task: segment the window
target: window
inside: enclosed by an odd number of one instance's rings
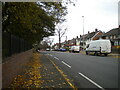
[[[118,38],[120,38],[120,35],[118,35]]]
[[[118,41],[118,45],[120,45],[120,41]]]
[[[112,39],[112,36],[110,36],[110,39]]]
[[[108,39],[108,37],[105,38]]]
[[[114,36],[114,40],[116,38],[115,34]]]
[[[118,45],[118,41],[115,41],[114,44],[115,46]]]

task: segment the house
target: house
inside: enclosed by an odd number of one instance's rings
[[[70,47],[76,45],[76,39],[74,38],[65,42],[67,43],[63,45],[65,45],[65,47]]]
[[[61,43],[61,48],[65,48],[67,44],[67,43],[66,39],[65,41]]]
[[[80,34],[80,47],[85,48],[88,43],[90,43],[90,41],[94,40],[98,40],[100,38],[97,36],[105,34],[101,31],[97,29],[94,29],[96,30],[90,33],[88,30],[88,34],[83,35],[81,36]]]
[[[68,44],[71,46],[76,45],[76,41],[74,37],[73,39],[69,40],[68,39]]]
[[[56,50],[60,49],[59,48],[59,43],[57,43],[53,45],[53,48]]]
[[[115,45],[120,45],[119,38],[120,40],[120,26],[119,28],[115,28],[105,33],[104,36],[107,38],[105,39],[110,39],[112,43],[113,47]]]
[[[80,46],[80,38],[78,38],[78,36],[75,38],[76,42],[76,46]]]
[[[62,42],[61,44],[62,48],[70,48],[72,46],[79,46],[80,44],[80,38],[78,38],[78,35],[77,37],[67,41]]]
[[[79,46],[80,44],[80,39],[77,35],[77,37],[70,40],[68,40],[68,44],[66,45],[71,46]]]
[[[111,42],[112,48],[112,52],[117,53],[119,51],[120,54],[120,26],[117,28],[115,28],[109,31],[104,34],[105,39],[109,39]]]
[[[80,39],[77,35],[77,37],[70,40],[69,39],[65,45],[64,43],[65,46],[70,47],[75,45],[76,46],[80,46],[81,48],[85,48],[86,47],[86,43],[87,44],[92,40],[97,40],[100,38],[97,36],[100,36],[104,34],[102,31],[95,29],[95,31],[90,33],[88,30],[88,34],[82,35],[80,35]]]

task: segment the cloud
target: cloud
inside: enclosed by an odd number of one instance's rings
[[[85,25],[86,27],[84,28],[88,29],[89,28],[90,30],[94,28],[101,27],[101,29],[103,29],[107,31],[109,29],[116,28],[117,24],[118,16],[118,6],[117,2],[119,1],[116,0],[79,0],[76,5],[76,7],[69,6],[68,12],[69,10],[69,12],[67,16],[68,20],[68,24],[73,28],[75,25],[75,28],[79,26],[82,26],[82,17],[84,14],[85,18]],[[109,26],[110,25],[112,26]]]
[[[106,32],[114,28],[117,28],[118,26],[118,1],[120,0],[77,0],[76,4],[75,6],[69,5],[68,6],[68,15],[66,16],[67,20],[67,24],[69,28],[69,30],[67,32],[68,39],[72,39],[73,37],[75,38],[77,36],[83,35],[83,22],[82,16],[84,16],[84,22],[85,20],[84,25],[85,30],[84,32],[87,33],[88,33],[89,30],[90,32],[94,31],[96,27],[99,30],[105,31]],[[119,23],[120,25],[120,22]]]

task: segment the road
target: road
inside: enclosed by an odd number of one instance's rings
[[[54,61],[58,66],[59,67],[72,79],[74,79],[74,82],[78,87],[83,88],[100,88],[104,90],[106,88],[118,88],[118,62],[117,58],[108,57],[104,56],[96,56],[88,55],[77,53],[68,53],[64,52],[48,51],[42,51],[42,53],[48,55],[50,59]]]

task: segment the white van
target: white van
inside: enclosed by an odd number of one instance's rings
[[[71,46],[71,49],[70,47],[69,52],[78,52],[78,54],[80,50],[80,46]]]
[[[88,53],[91,52],[95,52],[93,53],[97,55],[99,53],[100,54],[104,54],[106,57],[110,52],[111,54],[111,44],[110,40],[104,40],[100,39],[102,40],[97,40],[91,41],[88,45],[87,43],[86,50],[86,55],[90,54]]]

